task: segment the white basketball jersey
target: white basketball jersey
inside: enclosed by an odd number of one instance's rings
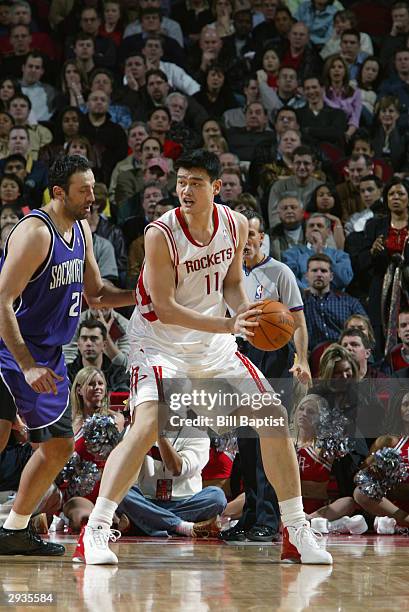
[[[226,313],[226,306],[223,295],[223,285],[226,274],[235,254],[238,243],[238,227],[231,210],[225,206],[214,204],[213,211],[214,232],[208,245],[202,246],[195,241],[191,235],[180,208],[169,211],[157,220],[148,225],[145,232],[151,227],[159,229],[165,236],[175,271],[176,303],[209,317],[224,317]],[[217,334],[200,331],[160,322],[154,310],[147,282],[146,261],[141,270],[136,289],[137,306],[132,317],[130,329],[131,342],[143,348],[163,349],[173,351],[179,347],[184,352],[198,354],[205,349],[207,355],[202,355],[204,359],[211,353],[219,353],[223,350],[235,347],[235,338],[229,334]]]

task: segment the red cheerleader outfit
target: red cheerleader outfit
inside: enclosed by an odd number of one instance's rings
[[[83,460],[90,461],[96,464],[99,469],[100,475],[92,491],[87,495],[81,496],[95,503],[99,493],[100,481],[104,467],[106,462],[106,458],[102,458],[98,455],[91,454],[88,450],[83,435],[83,429],[82,426],[74,436],[75,444],[74,449]],[[64,503],[68,501],[72,497],[68,493],[69,482],[63,482],[59,487],[63,494]]]
[[[405,464],[408,468],[408,474],[405,481],[401,484],[408,485],[409,483],[409,436],[402,436],[397,443],[393,448],[399,452]],[[393,499],[393,490],[391,496],[387,495],[387,496],[396,506],[405,511],[409,514],[409,499],[407,500]]]
[[[303,486],[303,482],[308,482],[324,483],[329,484],[332,464],[320,457],[312,446],[307,446],[296,449],[300,475],[304,509],[307,514],[311,514],[323,506],[328,502],[328,498],[313,498],[304,496]]]

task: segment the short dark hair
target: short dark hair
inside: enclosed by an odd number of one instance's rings
[[[347,29],[342,32],[340,37],[342,41],[342,38],[347,35],[354,36],[358,39],[358,42],[360,42],[360,33],[357,29],[353,28],[349,28],[351,29]]]
[[[396,48],[394,52],[393,53],[393,59],[395,60],[398,53],[407,52],[405,53],[409,52],[409,48],[408,48],[404,46],[399,46],[401,47]]]
[[[83,320],[80,324],[78,330],[78,338],[80,335],[81,331],[83,328],[90,329],[96,328],[100,329],[104,340],[106,340],[107,336],[107,330],[104,324],[100,321],[94,318],[90,317]]]
[[[143,199],[146,189],[154,187],[160,190],[162,194],[163,195],[167,194],[167,189],[161,185],[158,181],[152,180],[151,181],[145,182],[140,192],[141,195]]]
[[[304,85],[307,80],[313,80],[313,79],[318,81],[321,87],[324,87],[324,82],[322,77],[320,74],[312,73],[308,74],[308,72],[302,79],[302,83],[303,87]]]
[[[51,194],[54,186],[61,187],[66,192],[68,192],[71,176],[78,172],[85,172],[91,169],[91,167],[87,159],[80,155],[68,155],[62,158],[59,158],[54,162],[49,171],[49,189]]]
[[[349,327],[351,328],[344,329],[339,336],[338,342],[340,345],[345,337],[355,336],[360,338],[365,349],[372,349],[372,344],[370,340],[366,334],[359,328]]]
[[[162,36],[159,34],[148,34],[144,40],[144,48],[149,40],[157,41],[160,42],[163,50],[164,43],[163,36]]]
[[[398,0],[392,4],[391,11],[391,12],[397,9],[402,9],[402,8],[406,9],[409,14],[409,7],[407,2],[404,2],[400,0]]]
[[[26,64],[29,58],[37,59],[41,59],[43,63],[43,69],[44,67],[45,61],[44,56],[41,52],[34,50],[33,50],[29,52],[24,62],[24,64]]]
[[[173,199],[173,198],[168,196],[163,198],[156,203],[156,206],[170,206],[173,208],[175,208],[175,203]]]
[[[359,184],[366,181],[371,181],[375,183],[380,190],[383,186],[383,183],[381,179],[377,176],[373,174],[363,176],[359,181]]]
[[[147,7],[140,10],[140,19],[147,15],[152,15],[154,14],[159,16],[160,18],[161,16],[161,10],[160,8],[152,7]]]
[[[295,116],[297,119],[297,114],[295,109],[292,107],[284,105],[276,111],[274,120],[277,121],[278,116],[283,112],[292,112]]]
[[[146,84],[150,77],[151,76],[155,76],[159,77],[164,81],[168,83],[169,81],[167,76],[165,72],[159,69],[152,69],[147,71],[145,76]]]
[[[9,137],[12,132],[17,130],[21,130],[25,131],[26,134],[28,139],[29,139],[29,134],[28,127],[25,125],[16,125],[16,124],[12,126],[9,132]]]
[[[20,92],[21,93],[15,93],[9,101],[9,107],[11,103],[12,102],[16,99],[22,99],[26,101],[28,105],[29,110],[31,111],[32,108],[32,104],[30,98],[26,95],[24,93]]]
[[[200,168],[205,170],[209,176],[212,182],[220,178],[221,174],[221,164],[217,155],[204,149],[196,149],[179,157],[175,164],[176,173],[181,168],[191,169],[192,168]]]
[[[258,82],[257,74],[255,73],[251,73],[246,76],[243,82],[243,88],[248,87],[250,83],[250,81],[256,81]]]
[[[141,142],[140,149],[142,150],[145,144],[148,140],[154,140],[158,143],[161,153],[163,152],[163,146],[159,139],[154,136],[149,135]]]
[[[296,147],[294,151],[293,152],[293,160],[297,154],[297,156],[303,156],[307,155],[311,157],[314,163],[317,161],[316,155],[313,149],[309,147],[304,145],[299,145],[301,146]]]
[[[95,7],[91,6],[83,6],[80,12],[80,18],[82,18],[82,14],[87,10],[93,10],[99,19],[101,18],[99,13],[97,9]]]
[[[261,214],[256,211],[249,209],[245,209],[240,213],[244,216],[250,221],[252,219],[258,219],[259,221],[259,229],[260,233],[264,233],[265,231],[265,225],[264,220]]]
[[[4,161],[4,172],[9,162],[17,161],[21,162],[26,168],[27,162],[23,155],[16,153],[17,154],[12,154],[6,157]]]
[[[289,8],[285,5],[280,5],[280,3],[277,7],[276,12],[276,14],[280,12],[285,12],[291,19],[294,24],[295,20]]]
[[[287,69],[294,71],[296,75],[297,83],[299,79],[297,71],[293,66],[284,65],[281,65],[278,71],[278,75],[280,74],[282,70]]]
[[[124,61],[125,65],[126,63],[129,59],[133,57],[137,57],[142,59],[144,64],[146,65],[146,58],[143,54],[142,52],[136,51],[134,52],[129,52],[129,54],[125,57]]]
[[[307,263],[307,271],[308,271],[310,263],[314,262],[315,261],[328,263],[330,267],[330,270],[332,270],[332,262],[331,258],[327,255],[323,253],[319,254],[312,255],[308,260]]]
[[[261,106],[262,109],[265,116],[267,116],[267,111],[263,104],[264,103],[260,100],[254,100],[246,105],[244,109],[245,113],[249,110],[248,109],[255,105]]]
[[[78,31],[80,32],[75,36],[74,41],[74,46],[78,41],[87,40],[91,40],[93,43],[95,48],[95,41],[92,35],[88,33],[82,31]]]
[[[350,161],[357,162],[360,158],[364,158],[367,167],[368,167],[373,164],[373,159],[369,156],[363,153],[353,153],[350,157],[348,161],[348,164]],[[366,138],[362,138],[363,141]]]
[[[16,28],[21,27],[25,28],[29,33],[30,35],[30,28],[28,25],[24,24],[20,23],[22,24],[12,24],[9,29],[9,34],[11,34]]]
[[[107,76],[110,80],[111,81],[111,85],[113,86],[115,82],[115,80],[113,72],[106,68],[100,67],[96,67],[98,68],[93,69],[91,73],[88,78],[90,84],[92,84],[92,82],[99,74],[103,74]]]
[[[158,111],[163,111],[168,117],[170,123],[172,121],[171,116],[169,109],[165,106],[156,106],[151,109],[148,114],[148,120],[150,120],[153,114]]]

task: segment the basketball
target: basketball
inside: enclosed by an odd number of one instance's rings
[[[291,340],[294,330],[294,319],[287,307],[283,304],[279,302],[271,300],[265,300],[261,306],[262,310],[261,314],[254,318],[260,325],[250,331],[254,331],[254,337],[249,338],[249,342],[258,349],[268,351],[278,350],[287,344]]]

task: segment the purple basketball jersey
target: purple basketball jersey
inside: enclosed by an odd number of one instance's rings
[[[0,374],[15,402],[18,412],[25,420],[29,429],[39,429],[55,423],[65,412],[69,404],[69,384],[61,346],[71,341],[77,327],[81,309],[85,255],[85,237],[80,223],[76,222],[73,227],[71,243],[67,243],[58,232],[48,214],[41,210],[34,210],[18,223],[25,223],[29,217],[40,218],[48,227],[51,237],[50,249],[47,257],[17,300],[14,309],[22,336],[33,358],[39,365],[48,367],[62,377],[63,381],[56,381],[57,395],[43,393],[37,394],[26,382],[24,376],[4,342],[0,339]],[[7,256],[8,241],[0,265],[1,269]]]
[[[81,224],[77,222],[73,225],[71,244],[67,243],[58,232],[48,214],[41,210],[34,210],[18,223],[25,223],[28,218],[34,217],[42,219],[49,229],[51,236],[50,250],[47,259],[29,282],[15,305],[15,312],[21,333],[24,339],[35,345],[43,347],[59,347],[71,341],[77,327],[80,314],[83,285],[83,278],[85,255],[85,240]],[[2,266],[7,255],[7,244],[1,265]]]

